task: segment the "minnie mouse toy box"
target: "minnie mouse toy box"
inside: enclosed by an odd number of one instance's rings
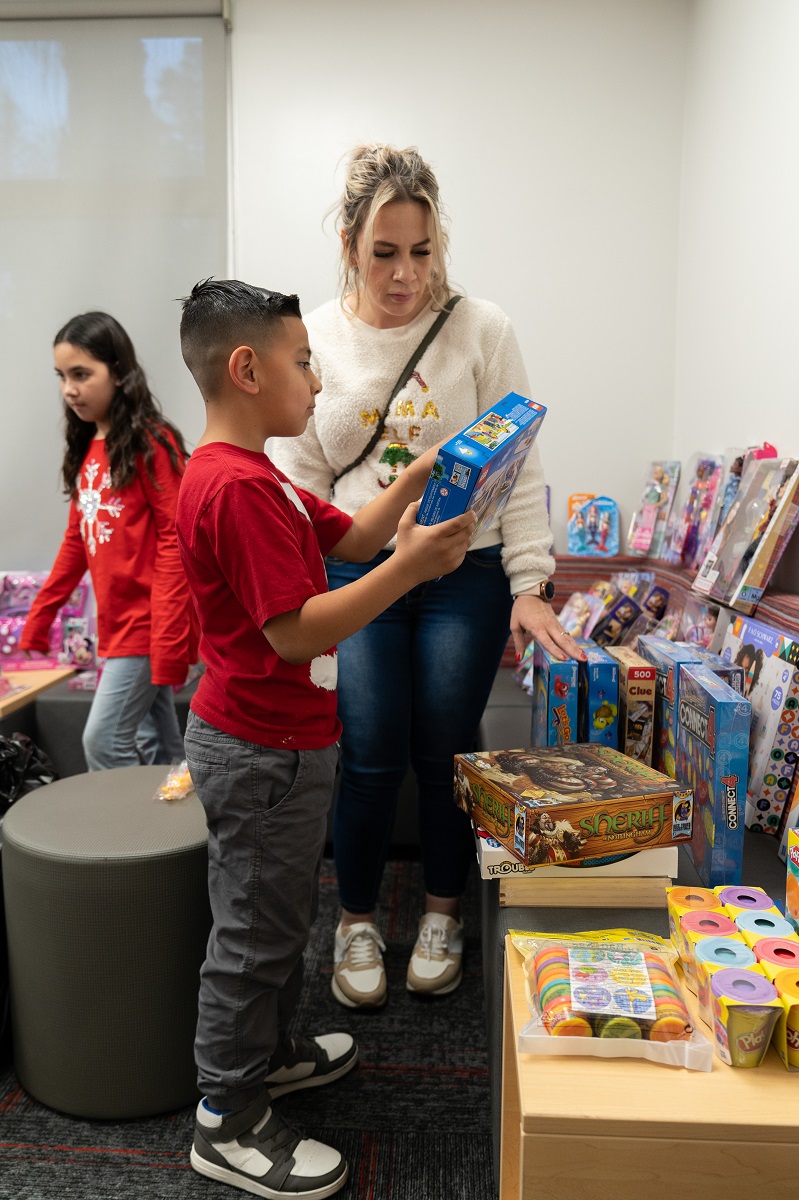
[[[474,538],[501,513],[508,501],[523,466],[540,430],[546,411],[545,407],[515,393],[509,393],[468,427],[445,443],[440,449],[420,503],[416,521],[423,525],[432,525],[449,519],[471,509],[478,518]]]
[[[504,751],[480,751],[455,756],[455,801],[472,819],[529,867],[590,860],[691,841],[694,796],[676,781],[606,745],[578,743],[557,747],[535,747]]]

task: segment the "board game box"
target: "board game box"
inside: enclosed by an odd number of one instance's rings
[[[651,767],[656,673],[653,665],[645,660],[629,646],[606,647],[606,652],[617,661],[619,669],[619,731],[618,746],[619,750]]]
[[[743,694],[744,677],[742,668],[728,662],[698,645],[670,641],[655,634],[641,636],[638,640],[638,653],[656,667],[656,693],[654,713],[652,766],[673,778],[676,777],[676,720],[679,695],[679,670],[681,663],[703,663],[739,693]]]
[[[678,876],[679,850],[677,845],[640,850],[621,855],[611,855],[596,859],[577,859],[561,865],[527,866],[488,832],[473,823],[477,857],[481,878],[496,879],[510,876],[529,876],[533,874],[538,878],[575,878],[575,874],[595,877],[668,877],[674,879]]]
[[[578,705],[577,740],[586,743],[599,743],[618,748],[618,665],[614,659],[589,639],[576,638],[577,643],[587,656],[586,661],[578,661]]]
[[[432,525],[449,519],[471,509],[478,518],[474,538],[499,515],[507,503],[523,466],[540,430],[546,411],[545,407],[512,392],[486,411],[474,422],[444,444],[439,451],[418,510],[417,522],[423,525]]]
[[[751,704],[703,664],[680,664],[676,735],[676,759],[677,781],[694,792],[696,806],[693,841],[687,848],[705,887],[741,883],[745,805],[751,711]]]
[[[744,674],[744,694],[751,703],[752,711],[745,824],[766,834],[777,835],[782,813],[788,800],[799,757],[799,644],[773,628],[747,617],[735,616],[727,626],[720,651],[722,658],[732,665],[739,665]]]
[[[477,752],[455,755],[455,802],[479,825],[528,866],[550,865],[688,842],[692,836],[693,798],[690,790],[613,748],[600,745],[573,744],[565,746]]]
[[[534,670],[531,741],[534,746],[556,746],[576,741],[577,736],[578,712],[578,663],[570,658],[560,662],[536,642],[533,658]]]

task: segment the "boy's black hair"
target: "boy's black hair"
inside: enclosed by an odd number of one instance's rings
[[[183,298],[180,328],[181,349],[184,360],[205,398],[213,397],[224,377],[230,356],[237,347],[247,344],[257,347],[265,342],[277,331],[285,317],[302,317],[297,295],[286,295],[234,280],[217,280],[210,278],[196,284],[188,297]]]

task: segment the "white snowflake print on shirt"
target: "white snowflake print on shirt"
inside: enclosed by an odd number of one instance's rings
[[[94,485],[100,466],[94,459],[87,461],[84,467],[84,485],[78,487],[77,504],[81,514],[80,531],[88,553],[95,557],[98,544],[108,543],[114,528],[100,517],[103,512],[114,518],[118,517],[124,508],[122,501],[116,496],[110,495],[103,501],[102,493],[111,487],[111,478],[109,470],[105,470],[96,489]]]

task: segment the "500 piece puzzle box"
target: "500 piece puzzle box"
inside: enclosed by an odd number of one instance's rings
[[[474,752],[455,756],[455,801],[478,824],[528,866],[549,865],[689,842],[692,834],[693,794],[675,781],[607,745],[574,743],[559,747],[531,747],[515,750]]]

